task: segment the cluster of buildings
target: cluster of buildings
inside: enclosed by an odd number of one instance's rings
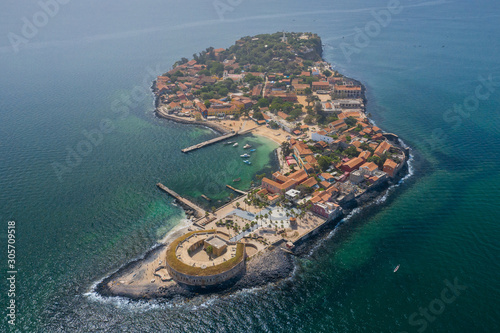
[[[300,56],[293,59],[304,71],[289,76],[284,73],[263,73],[250,71],[251,64],[242,66],[224,49],[215,49],[212,54],[223,67],[222,77],[207,75],[206,67],[192,60],[174,68],[165,75],[157,78],[155,88],[158,107],[178,116],[201,118],[208,120],[235,116],[250,108],[260,111],[264,119],[253,119],[260,125],[272,122],[296,137],[287,136],[286,144],[282,145],[283,159],[291,171],[286,173],[283,169],[272,174],[271,178],[263,177],[260,188],[252,190],[234,206],[227,205],[220,208],[211,220],[208,214],[193,225],[200,229],[192,231],[180,237],[170,244],[167,250],[166,265],[169,275],[177,282],[185,285],[199,287],[219,285],[244,273],[246,259],[270,245],[275,246],[285,242],[288,249],[292,249],[295,241],[306,239],[324,225],[342,215],[342,207],[397,175],[407,158],[405,150],[393,144],[387,139],[391,136],[369,122],[365,115],[363,87],[354,81],[334,73],[325,61],[311,62],[312,66],[303,66]],[[261,97],[267,98],[270,103],[275,97],[294,104],[305,95],[312,98],[305,101],[316,101],[316,111],[321,105],[321,112],[330,118],[329,123],[311,131],[308,126],[284,112],[286,108],[271,113],[267,107],[253,108]],[[237,85],[238,91],[218,99],[201,100],[198,93],[203,88],[229,79]],[[259,78],[250,86],[246,80],[247,74]],[[263,210],[240,209],[240,202]],[[299,52],[306,54],[313,51],[302,45]],[[282,43],[288,43],[288,37],[284,34],[280,39]],[[303,33],[298,39],[307,40],[311,36]],[[243,39],[235,43],[241,47],[248,41]]]
[[[204,66],[193,60],[174,68],[165,75],[157,78],[155,91],[162,107],[179,116],[197,117],[209,120],[230,117],[253,107],[261,97],[271,100],[279,98],[286,102],[297,103],[300,96],[306,95],[313,98],[325,116],[334,116],[335,120],[317,130],[311,132],[308,138],[304,133],[310,128],[296,119],[292,120],[284,111],[270,112],[268,108],[259,108],[265,120],[255,120],[262,125],[273,121],[281,128],[291,134],[295,134],[297,138],[287,137],[292,152],[283,158],[293,171],[288,174],[274,173],[271,179],[265,177],[262,181],[262,188],[257,194],[258,199],[273,205],[284,198],[307,205],[312,212],[328,219],[338,216],[341,211],[341,205],[352,200],[397,174],[406,159],[405,152],[388,141],[378,127],[372,125],[365,116],[363,87],[353,80],[336,74],[325,61],[311,62],[312,66],[304,67],[300,57],[294,59],[304,70],[298,74],[250,72],[251,64],[240,65],[234,55],[229,54],[223,49],[216,49],[213,54],[223,67],[223,76],[208,76]],[[220,99],[201,100],[194,92],[223,80],[231,80],[238,86],[238,92],[229,94]],[[258,78],[258,84],[249,85],[244,78],[248,75]],[[281,42],[288,43],[285,35]],[[175,82],[171,82],[171,76],[175,76]],[[242,46],[246,41],[238,41]]]
[[[292,151],[284,159],[294,172],[284,175],[279,172],[274,173],[272,179],[266,178],[262,179],[262,186],[263,200],[272,203],[276,203],[276,194],[282,195],[292,202],[307,205],[312,212],[329,219],[334,218],[340,214],[341,206],[358,197],[370,189],[385,182],[390,178],[395,176],[402,167],[406,158],[404,150],[390,143],[379,128],[371,124],[364,114],[362,105],[356,100],[339,99],[333,102],[341,105],[337,120],[330,123],[320,130],[311,132],[309,138],[297,139],[289,137],[288,142]],[[286,121],[281,120],[282,126],[287,127]],[[323,158],[323,165],[317,161]],[[325,159],[329,165],[325,167]]]
[[[324,74],[330,69],[328,64],[322,61],[314,62],[312,66],[298,74],[293,75],[277,72],[266,73],[258,72],[251,72],[252,64],[243,65],[237,62],[235,56],[227,53],[225,49],[213,49],[215,60],[223,67],[222,75],[210,75],[206,65],[197,63],[194,59],[177,66],[163,75],[157,77],[154,88],[157,99],[157,107],[169,114],[185,117],[203,118],[209,120],[230,117],[241,114],[243,110],[251,108],[257,103],[258,98],[263,97],[270,99],[279,98],[286,102],[298,103],[298,96],[309,94],[329,94],[336,100],[323,103],[322,108],[325,114],[341,114],[342,110],[350,109],[351,113],[361,112],[364,107],[362,97],[362,88],[344,77]],[[196,92],[219,82],[230,79],[237,85],[238,90],[218,99],[203,100]],[[296,123],[287,123],[283,117],[277,119],[284,130],[293,133]],[[262,82],[251,85],[244,81],[247,74],[257,78]],[[299,67],[304,67],[302,58],[296,57],[293,61]],[[230,59],[221,59],[225,57]]]

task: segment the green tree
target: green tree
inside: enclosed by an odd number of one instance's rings
[[[376,155],[372,155],[374,156],[370,156],[367,160],[367,162],[372,162],[376,164],[378,165],[376,166],[383,167],[383,165],[382,158]]]
[[[343,153],[350,157],[354,157],[359,155],[359,153],[356,148],[355,146],[349,146],[348,148],[343,151]]]
[[[314,124],[314,118],[315,120],[314,116],[308,114],[304,119],[304,123],[309,124],[309,125]]]
[[[207,246],[205,250],[207,254],[208,254],[210,259],[211,259],[213,252],[213,248],[210,244],[209,246]]]
[[[291,144],[287,141],[283,141],[281,145],[282,152],[284,156],[288,156],[292,151],[290,145]]]
[[[332,160],[330,157],[326,156],[320,156],[317,160],[320,168],[324,171],[328,169],[332,162]]]
[[[264,118],[263,114],[259,111],[254,111],[253,115],[253,119],[254,118],[258,120],[264,120]]]
[[[314,107],[314,111],[317,113],[323,112],[322,111],[322,104],[320,102],[316,102]]]
[[[266,98],[260,98],[258,101],[257,106],[262,107],[268,107],[269,105],[269,100]]]
[[[346,120],[344,120],[346,124],[350,127],[354,126],[357,122],[356,118],[355,118],[351,116],[346,118],[344,119]]]

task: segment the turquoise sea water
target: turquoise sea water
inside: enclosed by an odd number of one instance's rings
[[[15,54],[9,45],[8,32],[22,34],[23,16],[29,20],[41,10],[36,1],[0,4],[0,24],[0,198],[1,244],[7,244],[7,221],[16,220],[17,273],[17,321],[14,329],[2,323],[0,331],[39,332],[148,332],[159,331],[186,332],[262,332],[498,332],[499,326],[500,234],[498,204],[500,181],[498,170],[500,85],[492,85],[488,98],[474,98],[482,76],[500,83],[498,3],[485,1],[401,1],[403,9],[361,43],[357,28],[374,27],[372,11],[386,10],[388,1],[254,1],[226,2],[225,12],[216,12],[217,1],[142,1],[68,2]],[[153,101],[147,89],[154,75],[166,70],[177,59],[209,47],[227,47],[241,36],[280,31],[316,31],[324,41],[324,58],[346,74],[362,81],[368,88],[369,112],[380,127],[399,136],[414,149],[413,177],[391,190],[387,198],[349,218],[315,247],[307,257],[297,258],[297,268],[291,278],[279,284],[228,295],[165,303],[130,303],[120,299],[102,299],[89,292],[94,283],[141,254],[184,218],[182,211],[153,186],[160,181],[205,206],[201,193],[223,202],[230,193],[223,187],[239,176],[241,188],[249,185],[254,173],[272,169],[274,143],[248,136],[237,140],[259,146],[251,167],[240,162],[243,149],[217,145],[183,156],[180,149],[215,135],[210,129],[194,128],[157,119],[152,115]],[[2,317],[6,313],[6,249],[0,253]],[[446,281],[466,286],[452,302],[440,303]],[[104,121],[112,127],[90,148],[81,142]],[[67,160],[69,150],[86,151],[81,160]],[[59,179],[53,163],[70,168]],[[342,50],[346,45],[357,49],[347,58]],[[418,312],[430,307],[434,309],[426,317]],[[463,110],[453,114],[454,105],[462,105]],[[392,273],[395,265],[402,264],[397,274]]]

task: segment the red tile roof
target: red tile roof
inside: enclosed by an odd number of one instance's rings
[[[386,166],[394,169],[396,168],[398,164],[392,160],[391,159],[387,159],[384,164],[384,167],[386,167]]]
[[[382,155],[383,154],[391,148],[391,145],[386,141],[384,141],[379,144],[379,145],[375,150],[374,154],[378,155]]]
[[[358,157],[363,159],[366,160],[371,156],[371,153],[368,151],[362,151],[358,156]]]
[[[281,111],[280,111],[276,114],[283,119],[286,119],[288,116],[289,115]]]
[[[366,169],[370,172],[372,172],[378,169],[378,167],[375,163],[371,162],[367,162],[360,166],[360,168],[362,168]]]
[[[303,185],[307,187],[311,187],[318,184],[318,183],[314,177],[310,177],[305,181],[303,182],[299,185]]]

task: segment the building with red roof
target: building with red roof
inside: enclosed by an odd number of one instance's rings
[[[358,169],[361,165],[365,163],[365,162],[362,158],[356,157],[347,162],[342,164],[341,169],[346,172],[351,172]]]
[[[383,167],[383,171],[387,173],[392,178],[397,171],[398,169],[398,164],[394,161],[390,159],[387,159],[384,164]]]

